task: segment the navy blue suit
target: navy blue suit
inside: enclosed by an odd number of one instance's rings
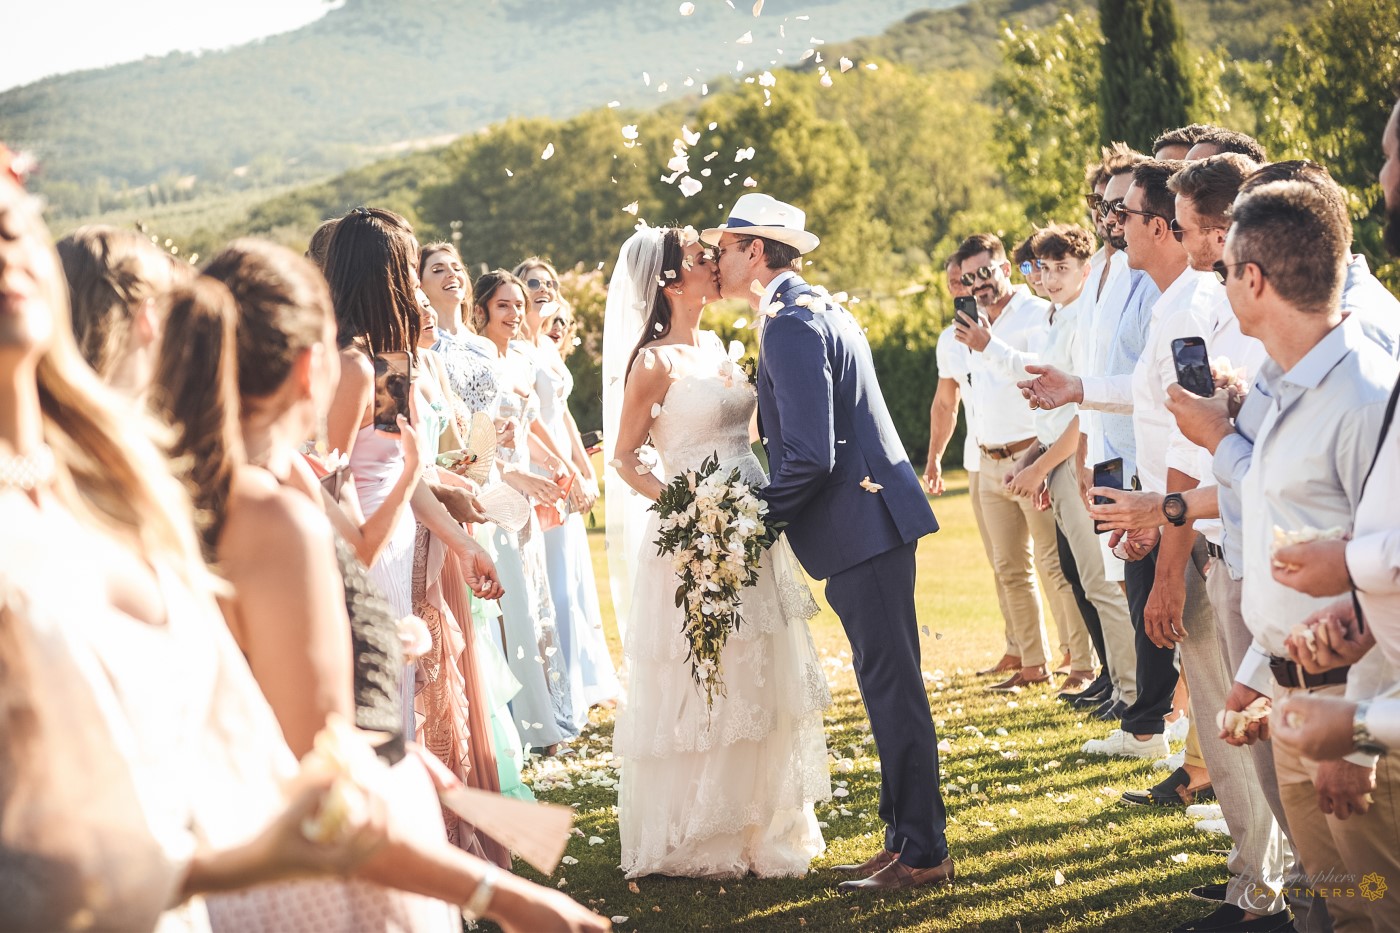
[[[881,758],[882,776],[880,815],[887,825],[886,849],[901,853],[901,863],[916,868],[938,866],[947,856],[944,805],[940,795],[936,736],[923,683],[914,590],[917,540],[939,527],[900,441],[878,385],[868,341],[849,313],[796,276],[781,284],[774,298],[783,308],[764,323],[757,374],[759,429],[770,463],[770,481],[764,492],[772,520],[787,523],[786,536],[800,562],[813,577],[827,580],[826,595],[851,641],[855,672]]]

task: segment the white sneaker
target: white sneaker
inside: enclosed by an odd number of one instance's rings
[[[1158,760],[1153,763],[1153,770],[1166,771],[1170,772],[1184,766],[1185,751],[1184,749]]]
[[[1205,833],[1219,834],[1229,836],[1230,832],[1227,824],[1224,819],[1204,819],[1195,823],[1196,830]]]
[[[1166,723],[1165,734],[1170,742],[1185,742],[1190,726],[1190,721],[1188,717],[1184,715],[1172,722]]]
[[[1190,818],[1197,820],[1223,820],[1223,811],[1218,803],[1206,803],[1204,804],[1192,804],[1186,808],[1186,815]]]
[[[1158,734],[1150,736],[1147,740],[1139,740],[1132,734],[1119,730],[1114,730],[1104,739],[1087,741],[1082,748],[1084,753],[1133,758],[1155,758],[1166,755],[1171,751],[1164,735]]]

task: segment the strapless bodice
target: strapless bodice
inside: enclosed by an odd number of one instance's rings
[[[664,475],[669,477],[700,466],[707,457],[716,455],[722,463],[752,455],[749,426],[756,403],[756,395],[743,372],[720,351],[714,351],[714,367],[704,366],[675,378],[651,427],[651,438],[660,458]]]

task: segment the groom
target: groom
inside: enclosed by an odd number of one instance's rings
[[[837,867],[854,878],[839,885],[844,890],[888,890],[953,881],[953,867],[945,837],[946,814],[939,789],[937,741],[922,677],[914,592],[916,541],[939,527],[906,456],[878,386],[867,339],[850,313],[798,276],[802,255],[818,247],[818,238],[805,230],[805,212],[766,195],[751,192],[737,199],[725,224],[705,231],[701,239],[715,247],[721,296],[749,300],[761,325],[757,381],[759,428],[770,463],[770,482],[764,491],[772,521],[787,523],[786,536],[804,568],[814,577],[827,580],[826,595],[851,641],[856,678],[869,715],[883,770],[879,813],[886,826],[885,847],[862,864]]]

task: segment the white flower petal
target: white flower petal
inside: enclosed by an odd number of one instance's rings
[[[850,70],[855,65],[849,58],[841,57],[839,63],[840,71],[843,73]]]
[[[703,187],[702,182],[689,176],[682,178],[678,186],[679,189],[684,196],[688,198],[698,193]]]
[[[549,143],[542,153],[541,158],[543,160],[548,160],[555,154],[555,148],[553,143]]]
[[[747,31],[744,35],[735,40],[735,44],[745,45],[753,43],[753,36],[751,31]]]
[[[1059,886],[1065,884],[1065,878],[1062,872],[1057,869],[1054,876],[1054,885]]]
[[[680,16],[691,16],[695,11],[695,4],[692,2],[684,2],[680,4],[679,10]]]

